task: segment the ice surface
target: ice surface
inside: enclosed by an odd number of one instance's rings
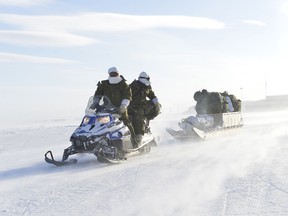
[[[38,215],[60,216],[67,215],[83,215],[88,216],[92,215],[161,216],[231,216],[248,215],[275,216],[288,215],[288,189],[287,185],[288,173],[287,165],[288,161],[288,110],[267,108],[263,109],[258,107],[257,110],[243,110],[244,127],[229,134],[202,142],[178,143],[165,132],[165,127],[176,126],[182,115],[168,115],[164,113],[151,123],[152,132],[161,139],[157,148],[152,148],[151,154],[130,158],[127,162],[117,165],[100,164],[93,155],[82,155],[70,156],[78,159],[78,163],[72,166],[58,167],[45,163],[43,154],[48,150],[52,150],[56,159],[60,159],[63,151],[69,144],[69,138],[79,122],[71,125],[7,129],[0,130],[0,212],[0,216]]]

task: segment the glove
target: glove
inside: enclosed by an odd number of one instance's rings
[[[94,102],[89,108],[93,110],[96,109],[97,110],[101,108],[101,106],[97,103]]]
[[[99,108],[99,100],[93,98],[93,102],[90,106],[89,108],[93,110]]]
[[[161,110],[162,107],[160,103],[158,102],[156,102],[155,105],[156,112],[159,114]]]
[[[96,107],[98,104],[99,103],[95,103],[95,100],[90,106],[89,108],[92,109],[96,109]]]
[[[127,110],[127,106],[125,104],[121,104],[119,108],[119,109],[121,113],[125,113]]]

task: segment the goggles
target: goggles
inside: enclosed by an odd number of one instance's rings
[[[139,77],[139,78],[148,80],[149,81],[150,81],[150,77],[146,78],[148,77]]]
[[[111,77],[116,77],[120,74],[117,72],[110,72],[109,75]]]

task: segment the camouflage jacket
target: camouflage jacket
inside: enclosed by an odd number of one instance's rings
[[[147,86],[139,81],[138,80],[134,80],[129,86],[131,87],[132,95],[131,107],[132,106],[143,106],[147,101],[147,97],[151,100],[153,100],[155,98],[157,98],[153,90],[152,89],[151,85]]]
[[[123,80],[116,84],[111,84],[110,85],[109,80],[104,80],[100,82],[97,84],[97,88],[95,92],[94,96],[99,95],[103,95],[107,96],[110,100],[112,104],[119,107],[120,106],[123,99],[126,99],[130,101],[132,100],[132,95],[131,90],[129,86],[123,76],[121,76]]]

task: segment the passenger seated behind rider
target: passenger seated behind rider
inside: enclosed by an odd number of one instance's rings
[[[160,113],[161,107],[157,97],[152,89],[149,75],[145,72],[141,72],[138,77],[138,80],[134,80],[130,85],[132,92],[132,100],[128,108],[128,112],[136,135],[136,139],[140,145],[142,141],[144,133],[147,132],[149,121],[153,119]],[[146,99],[149,98],[149,100]]]

